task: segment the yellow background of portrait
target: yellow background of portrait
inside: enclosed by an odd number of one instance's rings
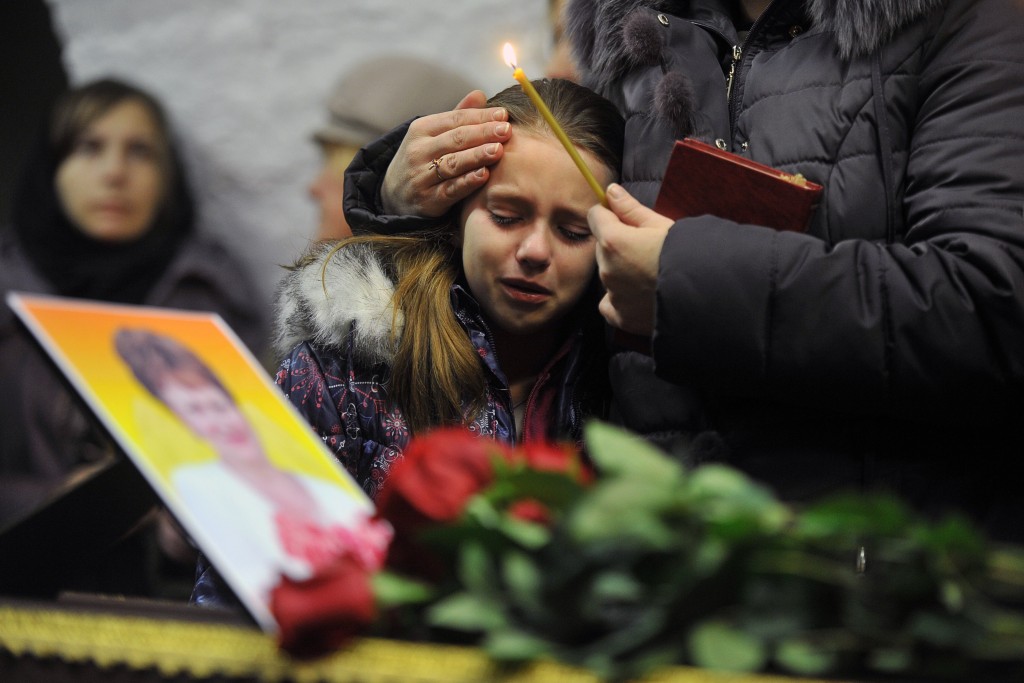
[[[338,484],[354,496],[366,500],[365,494],[335,460],[322,441],[276,387],[269,376],[219,317],[212,314],[75,301],[53,297],[19,295],[12,304],[95,412],[155,487],[159,486],[165,497],[173,496],[170,476],[175,467],[217,458],[215,451],[203,440],[192,433],[179,419],[139,383],[114,347],[114,334],[121,328],[141,329],[173,338],[196,354],[221,380],[259,436],[270,459],[281,469],[318,477]]]

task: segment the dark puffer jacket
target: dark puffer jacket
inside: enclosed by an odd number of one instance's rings
[[[613,361],[613,385],[619,397],[650,396],[657,385],[664,398],[640,404],[627,398],[625,420],[640,431],[661,434],[710,426],[716,435],[714,452],[775,485],[785,497],[801,499],[844,487],[894,488],[925,508],[969,510],[999,536],[1024,537],[1016,464],[1024,449],[1024,205],[1024,5],[1012,0],[773,0],[741,43],[733,24],[734,3],[717,1],[570,0],[566,22],[587,84],[617,103],[628,117],[623,183],[644,202],[653,205],[673,139],[684,132],[757,161],[803,175],[826,188],[808,234],[781,233],[707,217],[679,220],[668,235],[660,260],[653,361],[628,352]],[[700,396],[707,413],[699,421],[682,393]]]

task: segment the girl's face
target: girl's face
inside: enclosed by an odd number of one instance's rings
[[[506,144],[503,159],[492,168],[487,184],[463,203],[458,237],[462,248],[462,261],[469,287],[489,322],[508,334],[521,335],[553,332],[586,291],[596,269],[595,238],[591,235],[586,218],[589,208],[596,203],[595,195],[565,150],[554,137],[520,132]],[[589,152],[578,149],[602,186],[611,182],[612,173]]]
[[[57,169],[55,181],[58,196],[66,215],[83,233],[97,240],[116,242],[133,240],[145,233],[152,224],[164,194],[162,137],[148,109],[139,101],[127,100],[116,105],[93,122],[78,138],[71,152]]]

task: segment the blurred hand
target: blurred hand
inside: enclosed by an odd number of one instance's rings
[[[647,337],[652,335],[654,324],[655,294],[660,255],[665,238],[674,221],[642,205],[618,184],[611,184],[607,191],[609,209],[597,204],[588,212],[588,223],[597,240],[597,258],[600,278],[607,292],[599,304],[599,310],[610,325],[627,332]]]
[[[436,217],[444,214],[456,203],[483,185],[489,176],[489,166],[497,162],[503,154],[503,143],[509,139],[511,128],[505,108],[484,108],[487,96],[477,89],[468,94],[452,111],[421,117],[413,122],[387,170],[382,187],[383,208],[388,214]],[[436,169],[431,166],[434,159],[440,162]]]

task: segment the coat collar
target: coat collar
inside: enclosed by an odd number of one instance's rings
[[[369,363],[388,362],[393,356],[395,339],[400,336],[404,321],[401,312],[393,308],[394,283],[380,259],[369,245],[354,244],[334,252],[332,243],[317,243],[284,278],[279,286],[275,314],[274,350],[277,357],[286,357],[296,345],[304,341],[338,349],[351,343],[355,353]]]
[[[587,82],[593,84],[618,76],[638,60],[636,52],[643,49],[623,37],[623,28],[635,10],[648,8],[672,14],[701,12],[715,5],[720,9],[717,19],[721,20],[726,1],[698,0],[687,3],[680,0],[569,0],[565,12],[565,28],[578,62],[582,66]],[[943,5],[945,0],[805,0],[806,12],[812,23],[822,31],[833,36],[839,57],[845,60],[870,54],[886,43],[902,28]],[[778,3],[800,0],[774,0]]]

